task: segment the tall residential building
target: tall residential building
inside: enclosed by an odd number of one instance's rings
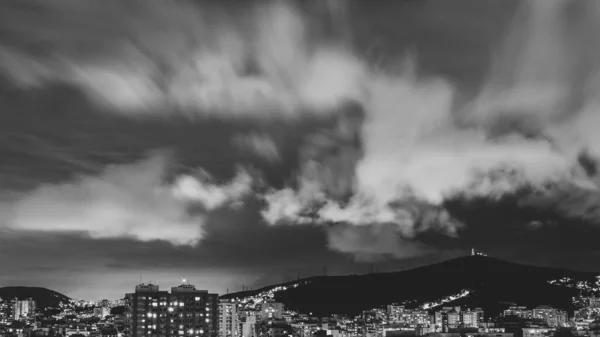
[[[247,316],[242,324],[241,335],[241,337],[255,337],[257,336],[256,325],[257,323],[256,316]]]
[[[551,327],[555,327],[560,326],[565,324],[567,320],[567,316],[565,312],[558,310],[548,306],[540,306],[532,310],[533,319],[537,319],[545,321]]]
[[[238,336],[238,317],[236,307],[236,303],[228,300],[222,300],[219,304],[219,320],[218,337],[234,337]]]
[[[217,337],[218,305],[218,294],[210,294],[205,290],[196,290],[194,286],[185,283],[179,286],[171,288],[171,293],[164,291],[160,291],[158,285],[144,284],[136,286],[135,293],[126,294],[126,319],[125,324],[128,328],[132,337],[142,336],[149,337],[191,336],[196,337]]]
[[[256,330],[259,312],[253,309],[246,309],[241,311],[240,310],[238,317],[240,322],[239,327],[240,325],[240,337],[257,337],[257,332]]]
[[[16,298],[12,300],[12,315],[14,320],[25,319],[23,318],[31,317],[35,315],[36,305],[35,301],[30,298],[24,300],[20,300]]]
[[[93,309],[93,312],[94,316],[101,318],[99,319],[103,319],[107,316],[110,315],[110,308],[108,307],[97,307]]]
[[[460,312],[455,310],[454,310],[447,312],[447,324],[449,328],[457,328],[460,324]]]
[[[485,317],[484,310],[481,308],[478,307],[472,310],[472,311],[476,313],[477,315],[477,319],[478,323],[484,323],[485,321]]]
[[[479,324],[478,317],[478,313],[474,311],[468,310],[464,311],[460,311],[460,319],[463,327],[478,327],[478,322]]]
[[[394,322],[400,321],[402,317],[406,310],[404,305],[387,305],[387,313],[390,320]]]
[[[284,307],[283,303],[276,302],[272,301],[261,303],[260,307],[261,311],[261,319],[264,320],[278,319],[279,320],[283,319],[283,315]]]
[[[126,307],[125,324],[128,328],[131,336],[135,337],[140,336],[159,336],[162,334],[166,334],[169,328],[164,310],[167,306],[169,292],[159,290],[159,286],[151,284],[140,284],[135,287],[135,293],[126,294]]]

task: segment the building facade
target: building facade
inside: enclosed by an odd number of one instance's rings
[[[527,307],[523,306],[510,306],[508,309],[504,310],[503,315],[505,317],[514,316],[525,319],[531,319],[533,318],[533,314],[532,310],[528,310]]]
[[[240,337],[255,337],[258,335],[257,331],[257,327],[258,319],[260,312],[253,309],[246,309],[239,312],[238,318],[240,322],[239,325]]]
[[[179,286],[171,288],[171,293],[164,291],[160,291],[158,285],[146,284],[137,285],[135,293],[126,294],[126,314],[125,325],[129,330],[131,337],[144,336],[159,337],[182,336],[205,337],[217,337],[218,305],[218,294],[210,294],[205,290],[196,290],[194,286],[185,283]]]
[[[223,300],[219,303],[218,334],[219,337],[235,337],[239,336],[238,329],[239,329],[238,322],[238,317],[236,307],[236,303],[228,300]]]
[[[36,302],[30,298],[24,300],[20,300],[16,298],[12,302],[12,315],[14,320],[18,320],[28,318],[35,316],[36,306]]]
[[[566,313],[560,310],[547,306],[540,306],[533,309],[532,314],[533,318],[544,321],[551,327],[557,327],[566,324],[568,318]]]
[[[268,301],[270,302],[261,303],[260,307],[261,315],[261,320],[273,320],[271,319],[282,320],[283,318],[284,307],[283,303],[276,302],[272,301]]]

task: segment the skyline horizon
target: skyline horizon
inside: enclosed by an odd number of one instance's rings
[[[367,276],[373,274],[400,273],[412,270],[444,263],[454,260],[473,257],[478,258],[494,259],[518,265],[558,270],[565,272],[575,272],[595,274],[600,278],[600,270],[594,271],[583,271],[566,268],[560,268],[544,265],[518,262],[500,258],[490,255],[481,255],[470,252],[463,255],[458,255],[450,258],[438,260],[427,264],[414,266],[397,270],[391,270],[381,271],[371,268],[378,263],[365,264],[369,266],[368,271],[363,273],[345,273],[332,275],[320,273],[307,276],[303,276],[285,281],[257,286],[249,286],[242,284],[240,290],[226,289],[223,292],[210,289],[197,287],[195,283],[202,283],[201,281],[195,282],[187,278],[182,278],[180,283],[158,282],[155,280],[143,280],[131,283],[130,290],[125,292],[119,297],[105,297],[97,299],[93,299],[77,297],[73,297],[66,292],[44,286],[38,285],[22,286],[24,285],[0,285],[0,289],[10,287],[22,287],[41,288],[57,292],[66,296],[76,301],[92,302],[96,302],[108,299],[108,300],[113,301],[121,300],[125,298],[125,294],[134,292],[137,285],[157,285],[161,291],[169,291],[173,288],[182,285],[192,285],[198,290],[205,290],[219,295],[219,297],[230,294],[241,293],[249,291],[257,291],[264,288],[269,288],[284,284],[292,283],[316,277],[331,276]],[[474,248],[476,252],[481,252]]]

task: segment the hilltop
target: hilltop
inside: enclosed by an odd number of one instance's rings
[[[33,287],[12,286],[8,287],[0,287],[0,298],[7,300],[12,299],[16,297],[21,300],[31,298],[36,301],[38,308],[58,307],[60,303],[68,303],[72,300],[65,295],[52,290],[40,287]]]
[[[495,315],[512,303],[533,307],[539,305],[551,305],[569,312],[573,311],[572,297],[579,295],[583,292],[597,292],[600,288],[596,273],[588,273],[518,264],[486,256],[466,256],[423,267],[397,272],[361,275],[337,276],[319,276],[266,287],[257,290],[228,294],[222,298],[248,298],[270,293],[277,300],[282,302],[291,310],[319,315],[329,315],[334,313],[354,315],[363,310],[379,307],[393,303],[403,303],[408,307],[419,307],[425,309],[431,309],[441,305],[462,305],[468,307],[482,307],[486,312],[486,316]]]

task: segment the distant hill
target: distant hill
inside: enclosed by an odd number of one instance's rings
[[[40,287],[28,287],[12,286],[10,287],[0,287],[0,298],[5,300],[12,299],[16,297],[21,300],[31,298],[36,301],[38,308],[57,307],[61,303],[67,303],[72,300],[65,295],[62,294],[55,291]]]
[[[431,265],[403,271],[377,274],[342,276],[320,276],[244,292],[227,294],[221,298],[246,298],[272,292],[276,300],[283,302],[290,309],[318,315],[329,315],[334,313],[354,315],[366,309],[374,308],[393,303],[404,303],[408,306],[430,309],[436,305],[461,305],[469,307],[482,307],[488,316],[496,315],[511,303],[528,306],[549,305],[573,312],[572,297],[581,294],[583,290],[578,288],[583,284],[588,285],[588,292],[597,284],[597,273],[588,273],[517,264],[486,256],[466,256]]]

